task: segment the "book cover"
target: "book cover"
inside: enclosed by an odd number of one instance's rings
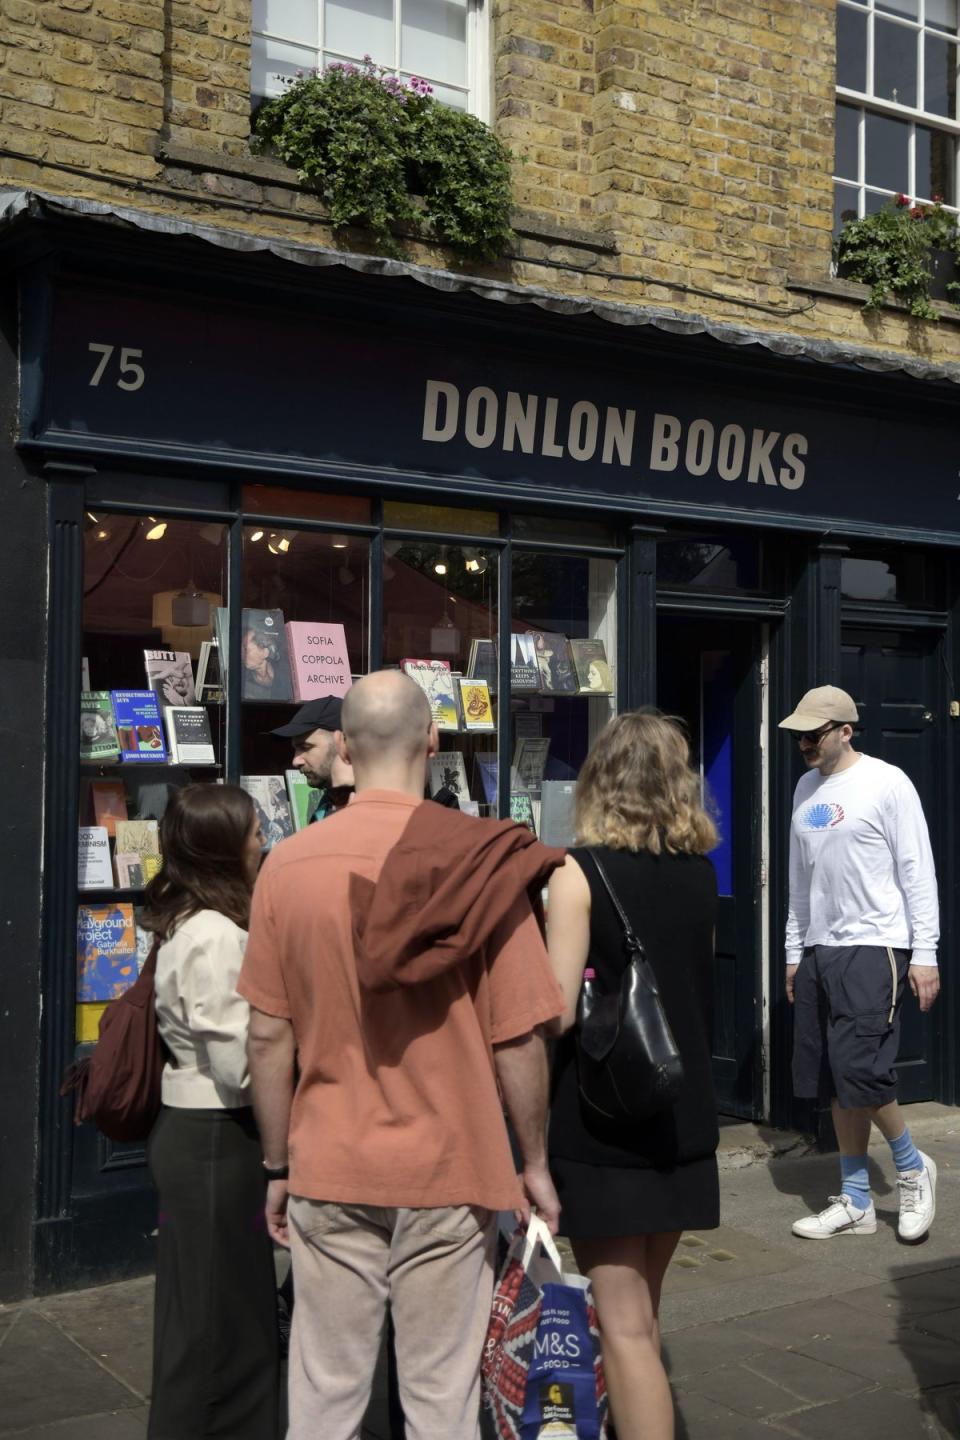
[[[143,856],[134,852],[125,853],[118,851],[114,857],[117,884],[120,889],[143,889],[146,883],[143,862]]]
[[[614,691],[613,676],[606,655],[604,643],[599,640],[583,640],[571,639],[569,644],[578,684],[579,694],[613,695]]]
[[[523,693],[537,692],[540,688],[540,681],[536,658],[533,635],[527,634],[512,634],[511,639],[511,690]]]
[[[159,854],[146,853],[141,856],[141,862],[145,884],[148,884],[159,872],[162,867],[162,858]]]
[[[464,756],[460,751],[444,751],[430,757],[429,764],[429,783],[431,796],[435,796],[442,788],[446,788],[456,796],[461,805],[469,795]]]
[[[294,825],[287,797],[284,776],[241,776],[239,783],[251,797],[256,807],[268,849],[294,833]]]
[[[311,823],[320,801],[320,791],[317,787],[311,786],[300,769],[287,769],[284,775],[294,832],[298,832]]]
[[[540,681],[540,691],[545,694],[576,694],[579,688],[567,638],[561,634],[545,632],[535,632],[533,636],[534,650]]]
[[[285,627],[290,660],[294,700],[304,701],[329,695],[343,696],[352,684],[352,679],[344,626],[340,624],[322,624],[318,622],[290,622]]]
[[[191,706],[196,703],[196,697],[191,658],[186,651],[158,650],[144,650],[144,656],[147,684],[157,695],[161,707],[186,705]]]
[[[75,1043],[80,1044],[96,1043],[99,1038],[99,1027],[101,1018],[107,1007],[106,1002],[77,1004],[75,1008]]]
[[[532,801],[530,795],[527,791],[511,792],[510,799],[510,818],[516,822],[526,826],[532,833],[537,834]]]
[[[114,713],[110,691],[88,691],[81,694],[80,711],[80,761],[108,763],[119,759],[120,751],[115,724]]]
[[[133,814],[131,818],[141,820],[161,820],[167,807],[171,795],[179,786],[181,782],[165,781],[141,781],[136,788],[133,800]]]
[[[428,660],[408,658],[401,661],[401,669],[424,690],[430,705],[432,718],[440,731],[459,731],[459,724],[457,706],[450,663],[441,659]]]
[[[283,614],[282,610],[244,608],[242,612],[241,643],[242,675],[241,692],[243,700],[291,701],[293,693]]]
[[[546,844],[565,848],[576,844],[575,810],[577,782],[570,780],[544,780],[541,789],[541,813],[540,838]]]
[[[218,654],[218,661],[222,686],[226,688],[229,663],[229,610],[225,607],[219,606],[214,608],[214,636]]]
[[[128,902],[109,905],[79,905],[77,919],[77,1001],[81,1003],[110,1001],[123,993],[137,979],[136,950],[133,908]]]
[[[468,678],[485,680],[491,693],[496,693],[498,681],[498,659],[496,642],[489,639],[476,639],[471,642],[471,646],[467,669]]]
[[[138,974],[141,973],[152,948],[154,940],[154,934],[142,926],[142,919],[144,911],[142,906],[134,905],[134,916],[136,951],[136,959]]]
[[[116,822],[116,851],[121,854],[154,855],[159,856],[160,852],[158,822],[154,820],[130,820]]]
[[[105,828],[110,839],[115,838],[115,827],[118,820],[127,821],[128,813],[125,787],[122,781],[97,780],[90,783],[90,796],[95,824]]]
[[[465,730],[470,731],[495,731],[495,722],[488,684],[485,680],[468,678],[459,676],[458,683]]]
[[[106,827],[98,825],[91,827],[80,827],[78,847],[78,886],[81,890],[113,887],[113,873],[110,860],[110,851],[108,833]]]
[[[497,755],[495,751],[489,752],[476,752],[475,761],[486,803],[495,807],[498,801],[498,768]]]
[[[461,812],[475,818],[480,818],[479,802],[468,799],[463,799],[459,801],[459,805]]]
[[[209,718],[204,707],[193,705],[165,706],[164,714],[171,760],[176,764],[204,766],[216,763]]]
[[[543,781],[550,744],[549,737],[523,737],[517,739],[513,760],[513,784],[527,790],[539,790]]]
[[[158,697],[153,690],[118,690],[110,692],[120,746],[120,757],[123,762],[142,762],[163,763],[167,761]]]
[[[224,698],[220,664],[220,649],[216,640],[208,640],[201,643],[198,661],[195,687],[197,703],[205,704],[209,703],[218,704],[223,703]]]

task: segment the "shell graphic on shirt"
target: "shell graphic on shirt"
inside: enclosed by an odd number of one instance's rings
[[[837,803],[827,803],[820,802],[811,805],[801,812],[798,818],[801,829],[813,831],[821,831],[836,827],[844,820],[845,816],[842,806]]]

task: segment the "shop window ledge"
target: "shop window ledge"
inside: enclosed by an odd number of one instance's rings
[[[791,292],[850,301],[862,307],[870,295],[870,287],[863,283],[831,276],[813,282],[801,281],[789,281],[784,288]],[[933,301],[933,308],[939,320],[960,324],[960,310],[945,302]],[[883,308],[896,310],[908,315],[910,309],[906,303],[895,298],[891,298],[884,302]]]

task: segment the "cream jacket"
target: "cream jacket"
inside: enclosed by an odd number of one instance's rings
[[[162,1074],[162,1100],[165,1105],[186,1109],[235,1108],[251,1105],[246,1050],[250,1006],[235,990],[248,934],[218,911],[204,910],[186,920],[159,949],[155,977],[156,1009],[160,1033],[171,1057]]]

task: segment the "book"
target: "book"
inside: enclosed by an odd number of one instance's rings
[[[197,703],[206,704],[210,703],[219,704],[223,703],[224,697],[220,665],[220,651],[218,643],[215,639],[201,642],[195,685]]]
[[[613,676],[606,655],[604,643],[599,640],[583,640],[571,639],[569,644],[578,684],[579,694],[613,695],[614,691]]]
[[[102,905],[79,905],[77,917],[77,998],[78,1003],[103,1002],[115,999],[137,979],[136,948],[133,908],[128,902]]]
[[[107,1007],[107,1002],[77,1004],[75,1008],[75,1043],[80,1044],[96,1043],[99,1037],[99,1027],[102,1016]]]
[[[531,797],[529,793],[525,791],[511,792],[510,799],[510,818],[516,822],[526,826],[532,833],[536,834],[536,827]]]
[[[144,857],[134,852],[118,852],[114,855],[114,862],[116,873],[116,883],[120,889],[143,889],[146,883],[143,861]]]
[[[179,782],[166,780],[162,781],[140,783],[136,789],[133,805],[133,819],[159,821],[163,817],[172,792],[179,787]]]
[[[304,701],[329,695],[343,696],[352,684],[352,680],[344,625],[288,621],[285,627],[289,653],[294,700]]]
[[[161,707],[186,705],[191,706],[196,703],[196,697],[191,658],[186,651],[158,650],[144,650],[144,656],[147,684],[157,695]]]
[[[226,689],[229,660],[229,646],[230,634],[229,611],[226,607],[219,606],[214,608],[214,640],[217,650],[217,656],[222,688]]]
[[[320,801],[320,791],[317,787],[311,786],[300,769],[287,769],[284,776],[294,831],[298,832],[311,823]]]
[[[241,643],[241,657],[242,671],[241,694],[244,700],[290,701],[293,697],[293,691],[282,610],[244,608],[242,612]]]
[[[82,657],[81,666],[81,692],[90,692],[90,680],[89,661],[88,657]]]
[[[429,783],[431,796],[435,796],[443,787],[454,793],[461,804],[469,795],[469,790],[463,753],[457,751],[443,751],[429,758]]]
[[[141,857],[148,855],[160,856],[159,828],[157,820],[130,820],[116,822],[116,851],[120,854],[135,854]]]
[[[479,802],[468,799],[463,799],[459,801],[459,807],[462,813],[469,815],[475,818],[480,818]]]
[[[480,679],[472,679],[460,676],[458,682],[465,731],[495,731],[495,721],[487,681]]]
[[[498,659],[496,642],[489,639],[474,639],[471,643],[466,674],[469,678],[486,680],[491,694],[496,693],[498,686]]]
[[[127,820],[128,814],[125,786],[122,781],[97,780],[90,783],[89,790],[95,824],[105,828],[109,838],[114,839],[117,820]]]
[[[544,844],[568,848],[576,843],[575,809],[577,782],[573,780],[544,780],[541,789],[541,811],[540,837]]]
[[[123,762],[138,762],[167,763],[167,753],[164,741],[158,698],[155,691],[149,690],[118,690],[110,692],[120,749],[120,757]]]
[[[164,714],[171,762],[184,765],[214,765],[216,760],[209,719],[205,707],[196,705],[177,705],[164,707]]]
[[[138,973],[142,972],[145,963],[149,956],[155,938],[153,933],[145,928],[142,923],[143,907],[134,905],[134,917],[136,952],[136,960]]]
[[[496,806],[498,799],[498,764],[496,751],[484,752],[477,751],[475,755],[475,763],[484,795],[487,804]]]
[[[268,849],[294,833],[294,825],[287,797],[284,776],[241,776],[239,784],[251,797],[257,810],[265,841]]]
[[[110,691],[88,691],[81,694],[80,712],[80,761],[107,763],[118,760],[120,752]]]
[[[516,743],[512,764],[514,772],[512,783],[518,788],[534,791],[538,791],[543,781],[550,744],[549,737],[519,737]]]
[[[408,658],[401,661],[401,669],[416,682],[425,693],[430,704],[432,718],[440,731],[459,731],[458,713],[450,662],[440,659],[427,660]]]
[[[546,632],[535,632],[533,636],[534,650],[540,683],[539,688],[544,694],[576,694],[579,688],[567,638],[561,634]]]
[[[141,861],[145,882],[148,883],[157,875],[162,867],[162,856],[150,853],[147,853],[141,856]]]
[[[542,735],[543,728],[542,715],[539,711],[531,709],[525,709],[516,711],[513,717],[514,735],[518,740],[522,737],[538,737]]]
[[[539,672],[537,667],[533,636],[528,634],[512,634],[511,639],[511,690],[523,693],[537,692],[540,688]]]
[[[79,828],[78,856],[78,887],[82,889],[113,888],[113,873],[110,860],[110,851],[107,827],[98,825],[90,827],[83,826]]]

